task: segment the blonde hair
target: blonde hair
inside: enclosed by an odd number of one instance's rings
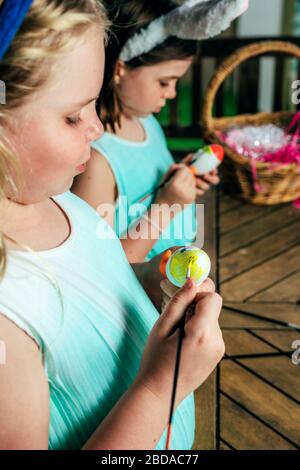
[[[5,127],[8,116],[11,110],[20,106],[29,99],[32,94],[46,85],[59,57],[71,50],[82,37],[82,33],[90,26],[94,24],[106,32],[109,25],[104,8],[100,0],[34,0],[32,5],[19,31],[5,56],[0,62],[0,76],[6,87],[6,105],[0,105],[0,203],[8,192],[16,194],[21,175],[18,171],[18,159],[5,135]],[[5,237],[0,228],[0,278],[4,275],[7,256],[5,245]],[[0,0],[0,6],[4,2]],[[17,175],[13,179],[12,174]]]

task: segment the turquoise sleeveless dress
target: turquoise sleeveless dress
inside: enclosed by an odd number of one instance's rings
[[[140,119],[145,131],[146,139],[142,142],[131,142],[107,132],[101,138],[93,142],[91,146],[106,158],[114,174],[118,190],[118,197],[115,215],[115,231],[120,238],[125,235],[130,227],[134,226],[141,217],[148,209],[153,202],[154,195],[141,203],[137,202],[142,198],[153,191],[161,182],[164,176],[174,161],[172,156],[168,149],[164,133],[155,117],[151,115],[149,117]],[[173,246],[180,246],[191,245],[195,240],[197,229],[195,204],[187,206],[184,211],[176,215],[165,229],[146,258],[150,259]]]
[[[147,338],[159,315],[137,279],[128,261],[117,236],[106,222],[86,203],[71,193],[68,192],[53,199],[68,216],[72,229],[70,237],[58,248],[36,253],[9,251],[7,270],[4,278],[0,285],[0,312],[33,338],[45,355],[44,366],[49,385],[50,397],[49,449],[59,450],[80,449],[87,441],[135,379]],[[176,410],[172,438],[172,449],[189,450],[193,445],[195,425],[194,397],[191,393]],[[155,449],[160,450],[165,449],[166,431]],[[59,288],[63,302],[62,307],[57,289]]]

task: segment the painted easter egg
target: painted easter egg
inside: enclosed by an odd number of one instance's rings
[[[208,173],[212,171],[218,167],[222,162],[224,158],[224,151],[223,147],[217,144],[213,144],[205,147],[197,152],[194,156],[194,160],[192,165],[198,175],[203,175]]]
[[[207,279],[211,269],[211,264],[209,256],[201,249],[194,247],[184,247],[175,251],[170,257],[166,266],[166,275],[170,282],[177,287],[181,287],[185,284],[187,277],[187,273],[189,272],[191,278],[199,285]]]

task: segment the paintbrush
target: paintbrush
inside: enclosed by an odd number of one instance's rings
[[[157,192],[165,187],[170,180],[171,180],[178,170],[179,169],[174,169],[170,174],[163,182],[152,191],[148,193],[136,202],[141,203],[143,202],[150,197],[154,196]],[[186,165],[189,167],[192,172],[191,166],[194,161],[192,161]]]
[[[199,150],[192,157],[190,161],[185,164],[190,170],[195,177],[200,177],[205,175],[216,169],[222,162],[225,154],[224,149],[221,145],[215,144],[211,144]],[[141,203],[145,201],[148,197],[153,196],[169,182],[173,177],[178,170],[178,169],[172,171],[168,177],[158,186],[152,191],[141,197],[137,202]]]
[[[190,161],[185,164],[190,170],[195,177],[203,176],[208,173],[212,171],[219,166],[222,162],[224,158],[224,148],[217,144],[212,144],[201,149],[193,155]],[[164,188],[167,184],[173,177],[178,170],[176,169],[170,173],[170,174],[163,182],[152,191],[148,193],[137,201],[139,203],[143,202],[150,197],[155,195],[158,191]]]
[[[185,311],[183,316],[179,323],[179,333],[177,349],[175,365],[175,368],[173,384],[172,395],[168,427],[166,445],[166,450],[169,450],[170,446],[172,429],[173,418],[175,406],[176,394],[179,374],[180,362],[181,357],[182,345],[184,337],[184,330],[186,319],[187,314],[189,306]],[[186,276],[187,281],[191,276],[191,269],[194,258],[192,256],[189,260]]]
[[[286,322],[279,320],[268,318],[268,317],[253,313],[236,308],[225,305],[224,304],[224,308],[236,313],[242,314],[249,317],[265,321],[281,326],[294,329],[300,331],[300,325],[299,325],[292,323]]]

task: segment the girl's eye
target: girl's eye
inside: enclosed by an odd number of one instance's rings
[[[67,123],[70,125],[77,125],[81,122],[81,118],[79,117],[67,117]]]
[[[165,81],[160,81],[160,86],[163,87],[168,87],[169,85],[169,83]]]

